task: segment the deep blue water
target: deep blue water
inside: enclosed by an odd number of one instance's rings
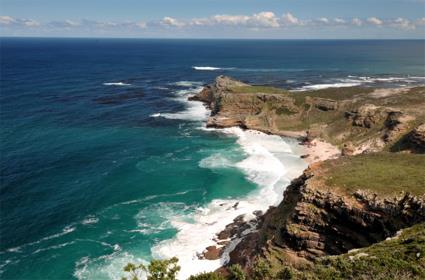
[[[89,279],[106,279],[120,276],[117,270],[128,261],[148,260],[156,244],[175,237],[177,230],[170,217],[188,217],[214,199],[240,199],[260,187],[236,163],[248,157],[235,135],[201,130],[203,117],[199,107],[184,102],[185,98],[220,74],[230,75],[252,83],[273,85],[291,89],[314,88],[321,84],[331,85],[402,86],[425,83],[425,42],[421,40],[411,41],[362,41],[194,40],[80,39],[45,39],[1,38],[0,123],[1,127],[0,252],[0,277],[4,279],[68,279],[74,277]],[[218,154],[225,155],[230,164],[217,168],[200,164],[205,159]],[[221,68],[209,71],[194,70],[193,66]]]

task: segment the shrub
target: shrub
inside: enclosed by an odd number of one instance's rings
[[[216,272],[204,272],[206,273],[202,273],[192,276],[189,277],[188,280],[223,280],[227,279],[218,273]]]
[[[254,280],[267,280],[272,278],[272,275],[270,265],[267,261],[260,259],[258,259],[255,263],[252,270],[252,276]]]
[[[174,257],[167,260],[152,260],[148,266],[141,264],[137,265],[130,263],[124,267],[124,271],[128,273],[131,276],[128,278],[123,276],[122,280],[140,280],[141,276],[145,273],[147,276],[147,280],[175,280],[177,274],[180,270],[180,266],[178,266],[178,258]]]
[[[242,268],[239,264],[234,264],[229,267],[229,270],[231,274],[231,279],[238,280],[246,280],[246,276]]]

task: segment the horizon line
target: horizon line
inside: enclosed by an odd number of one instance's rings
[[[71,36],[22,36],[4,35],[0,35],[0,39],[7,38],[47,39],[136,39],[159,40],[272,40],[276,41],[281,40],[293,41],[302,40],[306,41],[309,40],[315,41],[320,40],[338,40],[342,41],[347,40],[361,40],[376,41],[393,40],[397,41],[404,40],[408,40],[425,41],[425,38],[330,38],[268,38],[254,38],[256,37],[248,38],[226,38],[228,37],[221,38],[201,37],[197,38],[187,37],[107,37]]]

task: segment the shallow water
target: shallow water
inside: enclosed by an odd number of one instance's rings
[[[211,243],[213,235],[240,214],[250,214],[255,210],[265,210],[269,205],[278,203],[289,180],[301,172],[305,164],[299,157],[299,148],[293,140],[233,128],[219,131],[204,128],[204,121],[209,112],[198,102],[187,102],[187,98],[220,74],[230,75],[253,83],[274,85],[297,90],[359,84],[370,86],[403,86],[424,84],[424,41],[291,41],[153,40],[71,39],[23,39],[1,38],[1,203],[0,277],[19,279],[118,279],[123,275],[122,268],[128,261],[143,262],[152,258],[179,255],[182,267],[181,277],[218,266],[221,262],[193,261],[193,257]],[[231,208],[238,201],[237,209]]]

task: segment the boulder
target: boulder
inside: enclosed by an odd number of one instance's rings
[[[383,110],[379,107],[372,104],[366,104],[361,106],[356,110],[351,112],[347,112],[346,115],[349,119],[351,119],[354,126],[358,126],[367,128],[371,128],[373,126],[377,123],[384,117]]]
[[[313,105],[320,110],[324,111],[337,110],[338,108],[338,102],[334,100],[321,98],[313,98],[312,101]]]
[[[413,130],[410,134],[408,138],[409,142],[413,145],[418,149],[424,151],[425,151],[425,122],[414,129]]]

